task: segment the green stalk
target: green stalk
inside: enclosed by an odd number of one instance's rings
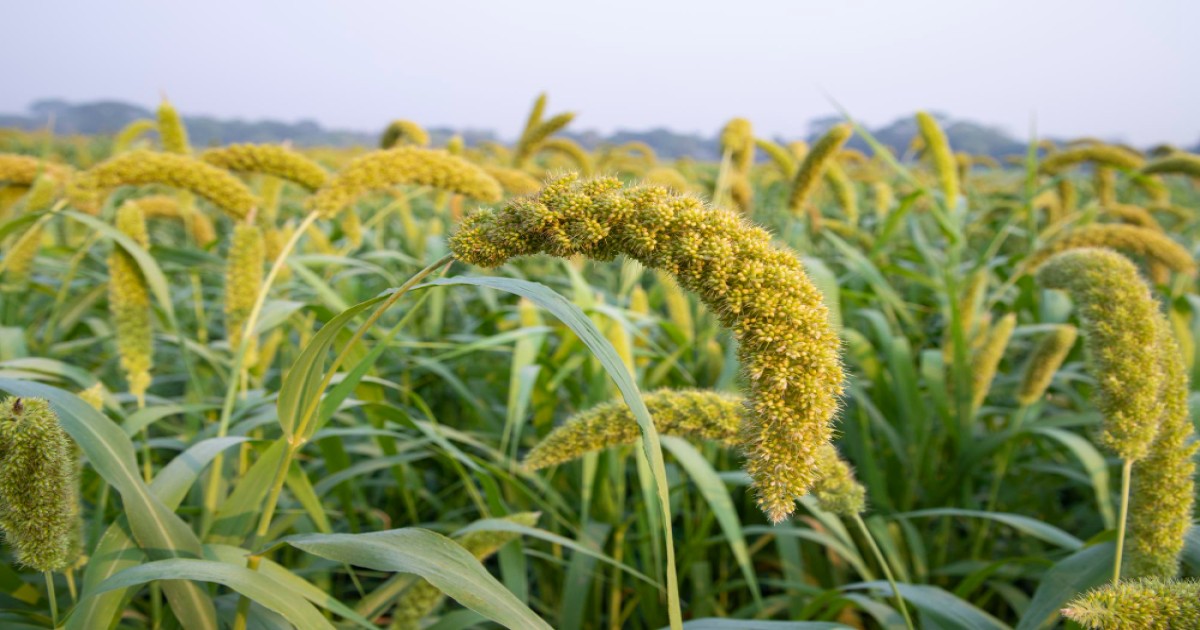
[[[56,596],[52,573],[49,571],[45,571],[44,574],[47,590],[48,598],[51,614],[53,628],[58,628],[58,609],[56,600]]]
[[[853,519],[861,532],[866,539],[892,590],[897,606],[905,621],[908,630],[916,630],[914,626],[904,600],[901,596],[892,571],[884,556],[862,518],[860,514],[854,514]]]
[[[1120,580],[1123,550],[1126,532],[1128,509],[1133,461],[1128,459],[1124,463],[1122,469],[1122,486],[1117,539],[1114,564],[1113,581],[1114,585],[1118,584]]]
[[[242,382],[239,376],[243,371],[247,348],[272,285],[289,256],[309,226],[319,218],[318,212],[312,212],[304,218],[290,239],[283,247],[264,280],[252,309],[245,323],[234,359],[218,425],[217,437],[223,437],[227,435],[238,393]],[[210,526],[216,511],[223,464],[223,454],[218,454],[211,465],[208,482],[205,488],[201,524],[201,532],[206,532]]]

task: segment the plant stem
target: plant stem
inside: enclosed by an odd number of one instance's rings
[[[303,412],[291,437],[273,481],[257,528],[247,547],[253,551],[268,534],[289,467],[295,455],[305,445],[305,433],[319,407],[319,394]],[[389,295],[357,330],[330,366],[316,391],[324,392],[354,346],[388,309],[413,287],[432,272],[454,260],[453,255],[447,255],[418,272]],[[234,630],[245,630],[250,600],[243,596],[239,601],[234,623]],[[262,561],[262,555],[250,555],[246,567],[256,572]],[[244,343],[238,352],[244,351]],[[251,329],[248,322],[246,332]],[[244,332],[243,342],[247,339]],[[261,306],[261,291],[260,303],[255,306]],[[236,392],[236,385],[232,391]]]
[[[1118,584],[1120,580],[1124,541],[1125,541],[1132,470],[1133,460],[1126,459],[1122,468],[1122,485],[1117,538],[1114,564],[1113,581],[1114,585]]]
[[[282,248],[262,284],[253,307],[245,323],[234,359],[218,425],[217,437],[226,437],[241,383],[239,376],[242,372],[249,340],[253,334],[272,285],[289,256],[309,226],[319,218],[318,213],[312,212],[304,218],[298,228],[289,240]],[[201,532],[205,532],[211,525],[216,509],[223,465],[223,454],[218,454],[211,465],[209,478],[205,489],[201,525]]]
[[[53,628],[58,628],[58,612],[55,589],[53,579],[52,572],[46,570],[44,573],[52,621]]]
[[[890,586],[898,608],[904,619],[908,630],[915,630],[904,600],[901,596],[895,579],[889,565],[871,533],[860,515],[855,513],[853,519],[868,543]]]

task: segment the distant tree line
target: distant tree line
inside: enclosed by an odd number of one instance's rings
[[[238,119],[222,119],[206,116],[184,116],[191,139],[196,146],[212,146],[241,142],[277,143],[289,142],[298,146],[375,146],[380,132],[329,129],[312,120],[289,123],[272,120],[247,121]],[[154,112],[147,108],[119,101],[100,101],[76,104],[56,99],[34,101],[25,114],[0,115],[0,128],[43,129],[51,126],[56,134],[112,135],[134,120],[154,117]],[[637,141],[650,145],[660,157],[671,159],[685,156],[701,160],[720,159],[717,137],[678,133],[662,127],[646,131],[619,131],[606,135],[593,131],[566,131],[562,134],[591,149]],[[1027,145],[998,128],[970,121],[939,116],[955,150],[998,157],[1025,153]],[[901,154],[908,148],[917,130],[913,116],[906,116],[871,131],[877,140]],[[493,131],[432,128],[430,134],[435,145],[443,144],[452,134],[460,133],[469,146],[485,141],[499,141]],[[825,117],[811,121],[807,140],[812,140],[841,118]],[[869,151],[866,141],[856,135],[846,147]],[[775,138],[780,141],[795,139]]]

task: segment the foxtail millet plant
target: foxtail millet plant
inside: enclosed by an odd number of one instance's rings
[[[1055,255],[1037,270],[1037,280],[1045,288],[1066,290],[1074,302],[1082,324],[1090,369],[1097,383],[1096,405],[1105,420],[1098,440],[1125,461],[1138,461],[1147,455],[1158,431],[1159,417],[1163,410],[1159,395],[1164,382],[1164,368],[1159,351],[1158,305],[1131,261],[1110,249],[1078,248]]]
[[[149,290],[136,259],[115,242],[108,258],[109,283],[108,294],[109,304],[121,365],[125,372],[131,394],[141,403],[151,382],[153,343],[153,331]],[[143,248],[150,246],[143,211],[136,201],[127,201],[118,208],[115,223],[117,229]]]
[[[555,133],[566,127],[576,117],[573,112],[559,114],[537,124],[531,128],[527,128],[518,141],[513,151],[512,160],[512,167],[521,168],[537,153],[543,142]]]
[[[81,173],[71,180],[69,195],[73,204],[87,211],[96,212],[108,191],[119,186],[158,184],[174,187],[203,197],[235,218],[242,219],[257,205],[257,198],[236,177],[224,170],[188,156],[138,150],[119,154]]]
[[[191,150],[186,128],[178,112],[171,103],[164,98],[157,110],[157,126],[163,151],[178,154],[190,154]]]
[[[515,257],[543,253],[561,257],[582,255],[599,260],[610,260],[620,253],[674,275],[685,288],[694,291],[739,341],[738,359],[749,386],[748,407],[741,440],[760,506],[775,523],[794,512],[795,499],[807,493],[819,477],[815,463],[821,446],[831,441],[833,419],[843,387],[840,342],[821,297],[794,253],[772,246],[769,235],[726,209],[706,207],[700,200],[655,187],[624,188],[614,177],[579,181],[572,175],[548,183],[536,197],[515,199],[500,210],[481,209],[468,217],[450,240],[451,249],[461,261],[493,268]]]
[[[1177,575],[1188,532],[1192,525],[1195,496],[1195,455],[1200,444],[1192,440],[1193,428],[1188,405],[1189,394],[1188,370],[1176,339],[1166,318],[1156,313],[1159,335],[1158,348],[1165,379],[1161,392],[1163,408],[1155,438],[1146,457],[1137,461],[1133,466],[1127,541],[1127,561],[1123,569],[1123,576],[1131,578],[1172,578]]]
[[[236,352],[245,336],[244,326],[252,311],[263,282],[265,255],[264,237],[261,227],[248,222],[242,222],[235,227],[226,263],[224,309],[227,339],[232,351]],[[256,354],[256,337],[251,333],[248,338],[243,367],[254,367]]]
[[[20,564],[45,572],[66,568],[70,563],[72,530],[78,526],[77,507],[71,504],[77,496],[74,490],[77,466],[73,443],[61,426],[57,415],[46,400],[38,398],[21,398],[11,397],[0,403],[0,523],[6,542],[12,546]]]
[[[664,187],[679,193],[683,193],[688,192],[691,188],[690,184],[685,176],[676,169],[668,167],[656,167],[648,171],[642,179],[646,184]]]
[[[1095,630],[1200,629],[1200,580],[1171,580],[1156,578],[1149,578],[1104,585],[1075,598],[1061,611],[1065,617],[1086,628]]]
[[[782,176],[790,180],[796,171],[797,158],[786,148],[774,142],[764,139],[755,139],[755,146],[766,154]]]
[[[69,180],[72,171],[70,167],[29,156],[5,153],[0,153],[0,183],[27,187],[31,186],[39,176],[46,174],[54,178],[57,182],[61,183]]]
[[[506,194],[515,196],[536,193],[541,187],[541,183],[535,178],[524,171],[519,169],[484,165],[483,170],[498,182]]]
[[[361,196],[369,192],[401,184],[423,185],[464,195],[488,202],[500,201],[502,190],[499,183],[478,166],[440,150],[423,149],[414,147],[397,147],[390,149],[371,152],[354,159],[308,200],[310,208],[331,219]]]
[[[1197,264],[1189,252],[1161,231],[1127,224],[1093,224],[1072,229],[1045,243],[1023,261],[1024,268],[1031,271],[1058,253],[1081,248],[1106,248],[1144,257],[1149,263],[1158,263],[1171,270],[1192,276],[1196,275]]]
[[[1163,229],[1161,225],[1148,210],[1140,206],[1132,204],[1118,204],[1100,207],[1098,211],[1101,215],[1114,218],[1125,223],[1162,232]]]
[[[755,146],[751,123],[746,118],[734,118],[729,121],[722,130],[719,137],[719,143],[722,151],[729,153],[734,172],[744,175],[748,173],[753,163]]]
[[[427,147],[430,143],[430,137],[428,133],[421,125],[409,120],[398,119],[391,122],[380,137],[379,149],[389,149],[396,146],[409,145],[419,147]]]
[[[1104,144],[1090,144],[1059,151],[1051,154],[1039,164],[1039,169],[1043,174],[1054,175],[1080,163],[1089,162],[1093,163],[1099,167],[1110,167],[1126,170],[1135,170],[1141,168],[1145,160],[1140,156],[1120,147]]]
[[[584,176],[590,176],[594,169],[593,162],[589,153],[581,146],[571,139],[563,137],[552,137],[543,141],[538,148],[538,152],[548,152],[563,155],[575,165],[575,169]]]
[[[203,161],[223,169],[237,172],[262,174],[289,181],[301,186],[310,191],[318,189],[328,181],[329,176],[323,167],[297,151],[280,145],[260,144],[233,144],[222,147],[206,150],[198,156]]]
[[[1200,179],[1200,155],[1188,153],[1176,153],[1153,160],[1143,167],[1140,172],[1144,174],[1174,174],[1185,175],[1195,179]]]
[[[157,124],[155,120],[145,119],[138,119],[126,125],[114,136],[113,143],[112,154],[117,154],[127,150],[144,135],[149,132],[157,130]]]
[[[788,207],[792,214],[798,216],[804,211],[809,198],[821,180],[826,169],[841,148],[853,133],[852,127],[845,123],[834,125],[820,138],[806,154],[799,168],[795,173],[788,201]]]
[[[658,431],[663,434],[719,442],[726,446],[736,446],[742,420],[744,399],[739,396],[704,390],[658,390],[644,395],[644,400]],[[589,452],[636,442],[641,436],[637,421],[623,400],[614,400],[597,405],[585,411],[573,415],[539,442],[525,457],[523,465],[527,470],[537,470],[574,460]]]
[[[1031,354],[1025,366],[1016,396],[1017,402],[1023,406],[1029,406],[1041,399],[1049,387],[1055,374],[1063,363],[1073,347],[1078,336],[1077,328],[1068,324],[1057,325],[1053,330],[1042,337]]]
[[[986,398],[1016,324],[1016,317],[1015,313],[1009,313],[1000,319],[997,323],[990,327],[982,344],[976,351],[972,359],[971,368],[971,394],[972,410],[977,412]]]
[[[1114,169],[1103,166],[1097,166],[1093,175],[1094,187],[1094,194],[1098,202],[1103,205],[1114,205],[1118,203],[1116,187],[1117,187],[1117,174]]]
[[[845,221],[852,226],[858,224],[859,216],[857,193],[854,184],[847,175],[844,169],[838,164],[831,162],[825,172],[825,180],[843,214]]]
[[[956,205],[960,192],[960,186],[958,166],[945,134],[936,120],[928,113],[921,111],[916,114],[916,119],[919,132],[932,163],[947,207],[952,208]]]

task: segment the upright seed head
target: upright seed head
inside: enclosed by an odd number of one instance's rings
[[[536,197],[514,199],[500,211],[482,209],[467,217],[449,244],[457,257],[466,262],[495,268],[513,257],[542,253],[563,257],[582,255],[606,261],[621,253],[675,276],[684,288],[694,291],[739,341],[739,359],[749,385],[749,415],[740,440],[748,457],[746,466],[758,490],[760,506],[774,522],[782,520],[794,510],[794,499],[807,493],[819,476],[816,465],[819,448],[831,440],[833,418],[843,386],[839,339],[821,297],[793,253],[772,246],[768,234],[728,210],[706,207],[701,201],[654,187],[625,187],[613,177],[579,181],[572,175],[548,183]]]
[[[982,345],[976,352],[973,358],[971,367],[972,403],[972,410],[978,410],[986,398],[1016,324],[1016,316],[1013,312],[1000,319],[998,323],[991,327]]]
[[[1054,256],[1042,266],[1037,275],[1039,282],[1047,288],[1065,290],[1071,295],[1083,327],[1091,371],[1097,383],[1096,403],[1105,419],[1099,441],[1125,460],[1136,461],[1146,456],[1158,431],[1159,418],[1163,410],[1159,394],[1164,382],[1164,369],[1159,352],[1158,306],[1149,289],[1129,260],[1111,250],[1085,248],[1069,250]]]
[[[257,225],[243,222],[238,224],[235,228],[227,260],[224,309],[226,325],[226,334],[232,351],[237,351],[244,334],[244,327],[250,315],[262,286],[265,251],[263,232]],[[245,365],[251,368],[257,339],[251,336],[246,352],[247,361]]]
[[[153,352],[153,330],[151,318],[151,306],[148,288],[136,259],[115,243],[108,259],[109,279],[109,307],[116,334],[116,340],[121,366],[125,370],[130,392],[141,401],[150,384]],[[127,201],[118,208],[115,227],[142,247],[150,246],[144,218],[140,205],[135,201]]]
[[[917,113],[916,117],[919,133],[930,156],[947,206],[953,207],[957,202],[960,192],[960,186],[957,163],[944,132],[934,117],[923,111]]]
[[[178,112],[169,101],[163,99],[157,111],[157,125],[164,152],[179,154],[187,154],[191,152],[186,128]]]
[[[157,124],[155,120],[145,119],[138,119],[126,125],[114,136],[112,154],[117,154],[127,150],[144,135],[157,129]]]
[[[1028,406],[1041,399],[1050,385],[1054,375],[1059,369],[1074,345],[1078,335],[1077,329],[1068,323],[1054,327],[1053,331],[1043,336],[1035,348],[1025,367],[1016,397],[1021,406]]]
[[[806,203],[823,176],[826,169],[841,148],[853,133],[852,126],[842,123],[830,128],[807,153],[795,175],[788,202],[788,206],[793,215],[799,216],[804,210]]]
[[[46,400],[37,398],[14,398],[0,402],[0,525],[7,541],[14,549],[19,563],[41,571],[54,571],[66,567],[70,562],[72,531],[78,525],[75,501],[76,467],[72,441],[60,425],[57,416]]]
[[[513,166],[519,168],[525,165],[532,156],[536,154],[542,143],[555,133],[566,127],[575,117],[575,113],[562,113],[540,122],[531,128],[526,129],[518,141],[513,153]]]
[[[751,122],[744,118],[734,118],[728,122],[722,130],[719,139],[722,150],[730,154],[733,168],[735,172],[743,175],[748,174],[753,162],[755,145]]]

